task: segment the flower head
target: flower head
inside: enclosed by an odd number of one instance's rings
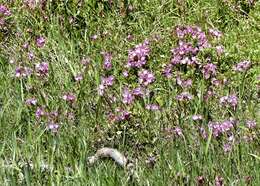
[[[75,102],[76,98],[76,96],[72,93],[65,93],[62,97],[64,100],[72,103],[73,102]]]
[[[33,98],[30,98],[25,101],[26,105],[30,106],[38,104],[37,103],[37,99]]]
[[[190,93],[186,92],[182,92],[182,93],[176,96],[176,99],[179,101],[188,101],[192,99],[193,99],[193,97]]]
[[[43,63],[36,64],[35,68],[38,75],[41,76],[46,76],[48,74],[49,68],[49,64],[45,62],[41,62]]]
[[[130,105],[128,104],[131,104],[134,100],[134,96],[130,90],[126,87],[125,87],[123,91],[122,98],[123,96],[123,101],[122,99],[123,103]]]
[[[128,60],[127,67],[135,67],[139,68],[146,64],[150,51],[149,44],[150,43],[146,40],[145,42],[140,44],[136,45],[133,49],[129,50],[128,55]]]
[[[103,68],[106,70],[110,70],[112,67],[112,61],[111,63],[112,58],[112,54],[108,52],[103,52],[100,54],[103,54],[104,61],[103,62]]]
[[[234,66],[233,69],[238,72],[243,72],[249,69],[251,65],[251,62],[249,61],[243,61],[239,63]]]
[[[234,108],[236,107],[238,103],[238,99],[236,95],[234,94],[232,95],[224,96],[220,98],[220,104],[222,104],[224,106],[228,105],[233,107]]]
[[[147,70],[141,70],[141,72],[140,70],[138,74],[139,78],[139,83],[142,85],[146,86],[152,83],[155,79],[155,78],[152,72],[151,72]]]
[[[45,44],[45,38],[41,36],[36,39],[36,43],[37,47],[42,48]]]
[[[215,64],[210,63],[205,65],[204,64],[202,71],[203,75],[205,79],[209,79],[211,77],[216,75],[216,71],[217,67]]]
[[[246,122],[246,126],[249,128],[255,128],[256,126],[256,121],[254,120],[247,120]]]

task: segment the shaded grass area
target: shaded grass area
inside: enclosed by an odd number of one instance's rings
[[[260,3],[255,3],[246,14],[235,2],[213,1],[158,1],[129,1],[134,10],[127,10],[123,3],[115,2],[112,6],[106,1],[85,1],[81,4],[75,1],[67,2],[47,2],[45,8],[28,9],[19,0],[8,3],[0,1],[11,9],[12,15],[6,20],[7,26],[1,29],[0,64],[0,121],[1,125],[0,146],[0,181],[5,185],[141,185],[195,185],[200,183],[199,177],[201,176],[205,185],[214,185],[216,177],[223,177],[225,185],[260,185],[259,110],[259,64],[260,56],[259,39]],[[174,30],[179,25],[197,25],[207,32],[209,28],[216,28],[224,34],[221,43],[225,49],[225,53],[218,61],[221,78],[227,78],[231,83],[227,86],[216,90],[217,96],[208,104],[197,98],[189,104],[176,102],[175,98],[180,89],[176,86],[175,79],[167,79],[161,75],[163,65],[170,61],[172,48],[178,43]],[[110,124],[106,113],[117,106],[109,103],[109,97],[101,97],[97,95],[97,88],[101,81],[101,76],[114,75],[117,83],[110,93],[114,95],[121,95],[123,87],[127,84],[136,84],[135,79],[126,80],[121,74],[127,61],[128,50],[148,38],[152,41],[148,67],[156,73],[156,83],[150,86],[156,96],[137,102],[131,110],[133,116],[130,121]],[[235,141],[231,152],[225,153],[223,149],[227,136],[216,140],[209,131],[210,137],[205,140],[197,133],[198,126],[206,126],[210,120],[223,120],[229,117],[233,117],[239,120],[239,127],[234,130]],[[134,163],[137,177],[127,180],[129,173],[108,160],[101,161],[92,167],[87,165],[86,158],[102,146],[115,147],[124,152]],[[37,120],[35,110],[25,105],[25,100],[33,96],[37,98],[39,105],[44,105],[48,111],[59,111],[58,121],[60,125],[58,133],[51,133],[47,128],[48,119]],[[15,78],[15,67],[25,63],[31,67],[45,60],[49,63],[48,78]],[[219,105],[218,98],[231,92],[236,92],[240,100],[236,111],[224,109]],[[239,74],[232,73],[232,66],[242,60],[251,60],[252,66],[248,72]],[[103,60],[101,51],[112,52],[113,69],[107,72],[102,68]],[[84,72],[84,79],[80,82],[74,82],[74,76],[83,70],[80,60],[87,56],[91,59],[90,64]],[[193,92],[206,93],[208,84],[199,79],[194,79]],[[167,137],[163,129],[181,125],[183,135]],[[77,98],[77,103],[69,105],[61,97],[66,92],[74,92]],[[161,112],[151,112],[144,109],[144,104],[156,102],[163,108]],[[249,117],[258,121],[256,130],[248,129],[242,125]],[[44,48],[36,48],[35,40],[40,35],[47,39]],[[190,115],[202,113],[206,118],[200,123],[192,122]],[[149,156],[156,157],[155,165],[145,163]],[[35,56],[33,61],[28,60],[28,54],[32,50]],[[21,46],[26,42],[30,42],[30,48],[25,50]],[[244,136],[252,137],[253,141],[249,142],[242,140]],[[45,170],[40,167],[45,163],[51,167]],[[126,39],[129,34],[133,34],[133,40]],[[16,64],[9,64],[10,60],[14,60]],[[90,38],[96,34],[96,41]],[[36,167],[31,170],[29,163]],[[187,72],[184,76],[193,76]],[[73,117],[67,117],[71,113]]]

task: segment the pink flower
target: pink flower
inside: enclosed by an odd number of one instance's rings
[[[246,121],[246,125],[248,128],[252,128],[251,129],[256,127],[256,121],[254,120],[248,120]]]
[[[45,44],[45,38],[41,36],[36,39],[36,43],[37,47],[42,48]]]
[[[224,52],[224,47],[222,45],[218,45],[217,47],[216,45],[216,49],[218,56],[222,55]]]
[[[233,67],[234,70],[238,72],[243,72],[249,69],[251,65],[251,62],[249,61],[243,61],[239,63],[234,66]]]
[[[0,16],[1,14],[5,16],[10,16],[11,14],[10,10],[5,6],[4,5],[0,5]]]
[[[223,145],[223,149],[225,153],[230,152],[232,149],[232,145],[229,143],[227,143]]]
[[[134,97],[132,93],[129,89],[125,87],[123,91],[122,98],[123,96],[123,101],[122,99],[123,103],[130,105],[128,104],[130,104],[134,101]]]
[[[48,128],[51,132],[55,133],[58,132],[59,126],[59,125],[53,122],[51,122],[48,124]]]
[[[17,78],[22,77],[26,77],[30,75],[31,75],[32,71],[30,68],[26,67],[17,67],[15,71],[15,77],[19,77]]]
[[[106,70],[110,70],[112,67],[112,61],[111,63],[112,58],[112,54],[108,52],[103,52],[100,54],[103,54],[104,61],[103,62],[103,68]]]
[[[182,92],[182,93],[176,96],[176,99],[179,101],[188,101],[192,99],[193,99],[193,97],[190,93],[186,92]]]
[[[49,68],[49,64],[45,62],[41,62],[43,63],[36,64],[35,68],[38,75],[41,76],[46,76],[48,74]]]
[[[25,101],[26,105],[30,106],[35,105],[37,104],[37,100],[34,98],[30,98]]]
[[[211,77],[216,75],[216,71],[217,67],[215,64],[210,63],[205,65],[204,64],[202,71],[203,75],[205,79],[209,79]]]
[[[148,106],[147,104],[145,108],[148,110],[155,111],[160,109],[160,106],[156,104],[148,104]]]
[[[43,107],[37,107],[36,112],[35,114],[37,119],[38,119],[46,115],[47,114],[44,109]]]
[[[155,79],[154,75],[149,71],[147,70],[142,70],[138,72],[139,79],[139,83],[145,86],[146,86],[152,83]]]
[[[83,78],[82,74],[79,74],[74,77],[75,81],[79,82],[79,80],[80,82]]]
[[[192,118],[192,120],[196,121],[201,120],[203,119],[202,115],[193,115]]]
[[[236,107],[238,103],[238,99],[236,95],[234,94],[232,95],[224,96],[220,98],[220,104],[222,104],[224,106],[228,105],[233,107],[234,108]]]
[[[71,102],[75,102],[76,98],[77,97],[73,94],[71,93],[68,93],[64,94],[62,98],[66,101],[73,103]]]

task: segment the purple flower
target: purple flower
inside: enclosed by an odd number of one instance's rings
[[[31,75],[32,71],[30,68],[26,67],[17,67],[15,71],[15,77],[19,77],[17,78],[22,77],[26,77],[30,75]]]
[[[36,39],[36,43],[37,47],[42,48],[45,44],[45,38],[41,36]]]
[[[177,84],[183,88],[191,87],[192,85],[192,80],[191,79],[183,80],[178,76],[177,76],[176,80]]]
[[[95,34],[90,37],[92,41],[93,40],[94,41],[98,39],[98,35],[96,34]]]
[[[126,71],[123,71],[123,75],[124,77],[128,77],[129,75],[128,71],[124,70]]]
[[[231,119],[221,122],[209,122],[208,127],[212,130],[214,138],[215,137],[217,137],[224,133],[228,132],[232,129],[233,129],[236,123],[236,121],[231,118]]]
[[[81,59],[80,63],[84,66],[88,66],[90,63],[90,58],[89,57],[85,57]]]
[[[0,16],[1,14],[5,16],[10,16],[11,14],[10,10],[5,6],[4,5],[0,5]]]
[[[225,153],[230,152],[232,149],[232,145],[229,143],[227,143],[223,145],[223,149]]]
[[[55,133],[58,132],[59,126],[59,125],[53,122],[51,122],[48,124],[48,128],[51,132]]]
[[[224,184],[224,178],[220,177],[221,176],[217,176],[215,179],[215,186],[223,186]]]
[[[224,52],[224,47],[222,45],[218,45],[217,47],[216,45],[216,49],[218,56],[222,55]]]
[[[208,135],[206,131],[202,126],[201,128],[200,126],[199,131],[203,139],[207,139],[208,137]]]
[[[144,88],[142,87],[138,87],[134,89],[133,88],[132,94],[135,96],[144,97],[146,93]]]
[[[248,120],[246,121],[246,125],[248,128],[252,128],[251,129],[256,127],[256,121],[254,120]]]
[[[44,62],[41,63],[37,64],[36,64],[35,68],[38,75],[41,76],[46,76],[47,75],[49,70],[49,66],[48,63]]]
[[[132,93],[129,89],[125,87],[123,91],[122,98],[123,96],[123,101],[122,99],[123,103],[130,105],[128,104],[130,104],[134,101],[134,97]]]
[[[217,38],[217,39],[221,38],[222,34],[221,32],[215,29],[209,29],[209,33],[213,36]]]
[[[70,93],[65,93],[62,97],[64,100],[72,103],[73,102],[75,102],[76,98],[76,96],[74,94]]]
[[[193,115],[192,118],[192,120],[196,121],[201,120],[203,119],[202,115]]]
[[[226,106],[228,105],[233,107],[234,108],[236,107],[238,103],[238,99],[236,95],[234,94],[232,95],[224,96],[220,98],[220,104],[224,105],[222,106]]]
[[[176,96],[176,99],[179,101],[188,101],[192,99],[193,99],[193,97],[190,93],[186,92],[182,92],[182,93]]]
[[[37,100],[34,98],[30,98],[25,101],[26,105],[30,106],[35,105],[37,104]]]
[[[82,74],[79,74],[74,77],[75,81],[79,82],[79,80],[80,82],[83,78]]]
[[[127,67],[135,67],[139,68],[146,64],[147,60],[149,56],[150,50],[149,46],[149,42],[146,40],[144,43],[136,45],[133,49],[129,50],[128,55],[128,60]]]
[[[112,75],[107,77],[102,78],[101,83],[102,84],[106,87],[111,86],[113,85],[115,77],[114,79],[114,75],[113,77]]]
[[[148,104],[144,107],[148,110],[155,111],[160,109],[160,106],[156,104]]]
[[[117,108],[115,109],[116,115],[113,115],[112,113],[112,121],[116,121],[118,122],[122,121],[127,120],[130,118],[131,114],[131,113],[121,108]]]
[[[166,65],[163,69],[163,72],[162,72],[164,76],[168,78],[172,77],[172,64],[170,64]]]
[[[130,34],[127,35],[127,40],[130,41],[132,41],[134,38],[134,36]]]
[[[101,78],[101,83],[98,87],[98,93],[101,97],[104,93],[106,91],[104,90],[111,86],[113,85],[114,81],[114,76],[110,75],[112,76],[104,77]]]
[[[238,72],[243,72],[249,69],[251,65],[251,62],[249,61],[243,61],[239,63],[234,66],[233,67],[234,70]]]
[[[147,70],[142,70],[138,72],[139,79],[139,83],[145,86],[146,86],[152,83],[155,79],[154,75],[149,71]]]
[[[28,56],[29,60],[33,60],[34,58],[35,57],[33,52],[31,50],[28,54]]]
[[[36,112],[35,114],[37,119],[41,118],[41,117],[46,115],[46,113],[43,107],[37,107]]]
[[[108,52],[103,52],[100,54],[103,54],[104,61],[103,62],[103,68],[106,70],[110,70],[112,67],[112,61],[111,63],[112,58],[112,54]]]
[[[179,127],[175,127],[173,131],[174,131],[176,135],[181,136],[182,134],[182,129]]]
[[[202,71],[203,75],[205,79],[209,79],[211,77],[216,75],[216,72],[217,66],[211,63],[204,65]]]

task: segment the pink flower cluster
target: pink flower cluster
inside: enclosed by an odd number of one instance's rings
[[[230,95],[221,97],[219,101],[221,105],[226,106],[228,105],[234,108],[236,107],[238,103],[238,99],[236,95],[232,94],[234,95]]]
[[[235,127],[236,123],[236,121],[235,120],[231,118],[232,119],[221,122],[209,122],[208,125],[209,129],[211,129],[213,133],[214,138],[215,137],[219,137],[222,134],[226,133],[230,131]]]

